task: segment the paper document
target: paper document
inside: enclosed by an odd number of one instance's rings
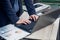
[[[1,35],[4,39],[9,40],[17,40],[21,39],[30,34],[30,33],[27,32],[14,26],[15,25],[7,25],[7,26],[0,28],[0,37]]]

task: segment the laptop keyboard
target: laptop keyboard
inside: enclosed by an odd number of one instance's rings
[[[31,19],[31,23],[27,25],[21,24],[23,25],[18,25],[17,27],[22,29],[30,33],[31,33],[36,23],[37,22],[35,22],[32,20]]]

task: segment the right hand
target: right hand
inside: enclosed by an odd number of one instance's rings
[[[27,19],[21,19],[19,20],[15,23],[19,25],[20,24],[25,24],[26,25],[31,23],[31,21]]]

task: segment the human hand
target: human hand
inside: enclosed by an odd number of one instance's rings
[[[34,14],[30,16],[29,19],[36,21],[39,17],[40,16],[38,16]]]
[[[31,23],[31,21],[27,19],[21,19],[17,21],[16,24],[25,24],[26,25]]]

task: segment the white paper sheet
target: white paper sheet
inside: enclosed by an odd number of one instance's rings
[[[7,40],[17,40],[21,39],[30,34],[30,33],[27,32],[14,26],[15,25],[10,25],[0,28],[0,36],[1,36]],[[3,31],[3,29],[4,29],[4,30]]]

